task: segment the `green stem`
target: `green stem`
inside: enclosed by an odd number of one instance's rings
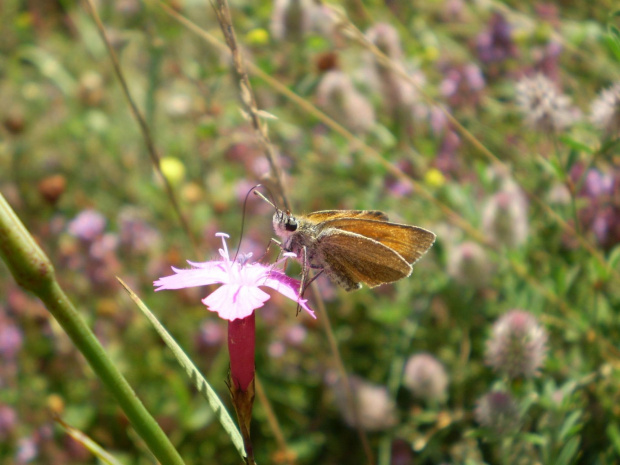
[[[68,335],[101,380],[113,394],[137,432],[160,463],[179,465],[184,463],[179,454],[154,419],[148,412],[131,387],[107,355],[99,342],[80,316],[55,279],[53,267],[49,259],[34,240],[0,193],[0,254],[19,285],[37,295]]]
[[[577,236],[581,235],[581,231],[577,206],[577,196],[578,192],[575,188],[575,184],[571,182],[568,161],[568,154],[566,161],[562,160],[560,152],[559,142],[556,133],[553,136],[553,141],[555,150],[555,154],[558,165],[562,170],[563,181],[569,191],[571,198],[571,210],[574,222],[575,233]]]

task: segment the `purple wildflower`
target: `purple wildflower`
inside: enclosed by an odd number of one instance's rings
[[[8,439],[13,432],[17,424],[17,414],[14,408],[8,405],[0,404],[0,440],[4,441]]]
[[[275,290],[290,299],[296,302],[315,319],[314,313],[307,304],[307,300],[298,295],[300,282],[287,276],[283,272],[258,263],[247,263],[248,255],[233,263],[230,259],[225,239],[229,237],[226,233],[217,233],[216,236],[222,237],[223,249],[218,249],[222,259],[198,263],[189,261],[187,262],[195,268],[187,269],[178,269],[173,267],[174,275],[163,277],[154,282],[157,291],[169,289],[178,289],[215,284],[223,285],[202,300],[209,310],[217,312],[221,318],[231,321],[245,318],[252,314],[254,310],[263,306],[270,296],[260,288],[265,286]]]
[[[440,90],[442,94],[447,100],[450,106],[454,107],[472,105],[477,105],[481,99],[482,93],[486,83],[481,70],[476,64],[471,63],[462,65],[450,66],[443,70],[445,78],[440,85]]]
[[[590,169],[584,174],[585,167],[580,164],[576,164],[571,171],[571,178],[576,185],[583,184],[578,194],[579,198],[585,200],[584,205],[579,212],[579,221],[584,229],[593,233],[597,241],[604,249],[609,250],[620,242],[620,173],[617,169],[606,172],[602,172],[595,168]]]
[[[223,284],[202,300],[209,310],[217,312],[221,318],[228,320],[228,346],[230,358],[229,389],[238,420],[246,451],[252,463],[252,447],[250,436],[250,427],[254,397],[255,363],[255,309],[262,307],[270,297],[261,287],[269,287],[294,301],[314,318],[315,314],[299,294],[300,282],[269,266],[248,261],[252,254],[241,255],[239,259],[231,262],[225,238],[230,237],[224,233],[216,233],[222,240],[223,248],[218,249],[222,259],[198,263],[188,261],[193,268],[185,270],[173,268],[175,274],[161,278],[154,282],[157,291],[165,289],[178,289],[215,284]]]
[[[509,58],[517,57],[517,48],[512,38],[511,27],[502,14],[496,13],[490,19],[488,29],[477,36],[476,41],[476,46],[479,58],[484,63],[488,64],[501,62]]]
[[[19,327],[8,320],[0,319],[0,354],[3,360],[8,361],[15,360],[22,346],[23,338],[22,332]]]
[[[68,232],[72,235],[84,241],[91,241],[103,233],[106,225],[106,219],[102,214],[97,211],[92,209],[88,209],[83,211],[68,224]]]

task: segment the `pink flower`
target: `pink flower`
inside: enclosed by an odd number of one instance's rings
[[[265,286],[275,290],[295,302],[315,319],[314,311],[307,305],[307,300],[298,295],[300,282],[287,276],[281,271],[259,263],[248,263],[251,254],[240,256],[236,263],[230,260],[225,238],[230,237],[224,233],[217,233],[216,236],[222,237],[223,249],[218,249],[222,259],[198,263],[187,261],[195,268],[187,269],[178,269],[173,267],[174,275],[163,277],[154,282],[155,290],[174,289],[208,285],[219,283],[223,285],[202,300],[209,310],[217,312],[221,318],[231,321],[245,318],[252,314],[254,310],[263,306],[271,296],[260,288]]]

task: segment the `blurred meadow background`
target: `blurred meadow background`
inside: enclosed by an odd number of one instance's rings
[[[620,17],[613,2],[379,1],[352,0],[323,6],[309,0],[230,2],[233,23],[293,213],[330,209],[375,209],[385,211],[393,221],[424,227],[437,233],[437,242],[409,277],[393,285],[347,293],[320,277],[317,282],[357,404],[357,429],[323,322],[295,312],[295,304],[275,294],[257,313],[256,368],[270,406],[255,402],[252,435],[257,462],[279,464],[605,464],[620,461],[620,144]],[[53,262],[59,282],[187,464],[242,463],[226,432],[161,340],[115,279],[118,275],[137,292],[195,362],[231,411],[227,385],[226,323],[201,305],[208,288],[153,293],[153,281],[190,261],[218,258],[216,232],[227,232],[234,251],[244,222],[241,251],[261,258],[271,237],[273,208],[252,195],[243,209],[247,191],[260,181],[277,194],[277,183],[260,141],[242,108],[228,53],[211,4],[196,0],[173,0],[166,9],[156,1],[121,0],[95,2],[133,98],[148,125],[165,174],[188,222],[189,234],[182,227],[150,156],[87,3],[64,0],[3,0],[0,7],[0,191]],[[102,462],[54,421],[55,416],[90,437],[123,464],[155,463],[115,401],[38,299],[20,289],[4,265],[0,265],[0,464],[89,464]],[[288,275],[299,277],[300,265],[289,264]],[[183,16],[203,30],[179,22],[175,14]]]

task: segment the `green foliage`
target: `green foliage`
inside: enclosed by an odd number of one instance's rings
[[[277,83],[250,73],[258,107],[279,119],[262,119],[274,144],[294,214],[327,209],[374,209],[386,211],[394,221],[426,227],[438,234],[437,242],[408,278],[393,285],[345,293],[321,277],[317,280],[347,371],[387,391],[397,419],[391,426],[366,433],[379,463],[615,464],[620,458],[618,343],[620,339],[620,133],[594,124],[591,103],[620,77],[620,13],[607,1],[548,6],[496,1],[493,13],[472,2],[347,2],[347,15],[365,32],[382,22],[394,28],[404,52],[394,61],[412,80],[394,77],[346,27],[330,31],[328,18],[321,16],[311,32],[278,40],[271,29],[273,2],[233,2],[233,21],[245,56]],[[154,2],[99,2],[102,16],[134,99],[149,123],[158,154],[173,160],[167,172],[199,248],[193,250],[151,161],[91,16],[74,2],[12,2],[0,13],[0,190],[50,257],[60,282],[117,365],[188,464],[240,462],[226,430],[195,385],[201,372],[228,408],[226,325],[199,302],[211,289],[153,293],[152,282],[177,267],[218,257],[215,231],[229,232],[232,248],[245,221],[241,250],[260,260],[271,237],[271,208],[251,196],[244,213],[243,202],[248,189],[261,181],[277,194],[262,148],[243,113],[226,54],[175,21]],[[0,264],[0,463],[17,464],[31,442],[37,453],[30,463],[96,463],[96,458],[53,422],[54,413],[125,464],[146,464],[152,461],[114,402],[40,303],[19,288]],[[258,463],[340,464],[366,461],[358,434],[344,416],[333,355],[322,327],[275,294],[257,314],[257,370],[287,446],[283,451],[268,408],[256,402],[252,438]],[[488,366],[487,346],[495,321],[514,308],[532,313],[548,335],[546,357],[535,378],[514,380]],[[519,77],[543,71],[580,117],[567,126],[546,131],[543,121],[527,126],[517,101]],[[419,399],[407,389],[402,374],[411,355],[430,352],[445,368],[449,381],[445,401]],[[511,395],[520,413],[518,428],[500,435],[481,424],[476,412],[481,397],[498,388]],[[127,281],[193,361],[190,379],[117,283],[115,275]],[[208,3],[178,1],[182,14],[218,38],[220,28]],[[107,221],[92,241],[70,232],[70,223],[88,208],[98,211]],[[496,12],[510,25],[509,42],[493,42],[497,59],[484,59],[484,34],[493,24]],[[321,85],[329,71],[342,71],[355,94],[322,93]],[[508,228],[490,213],[494,204],[512,220]],[[351,133],[346,133],[312,109],[313,104]],[[444,107],[464,128],[446,120],[437,105]],[[287,274],[298,277],[300,267],[290,264]],[[295,91],[302,103],[290,99],[283,90]],[[511,208],[522,203],[526,208],[511,215]],[[264,260],[274,261],[273,247]]]

